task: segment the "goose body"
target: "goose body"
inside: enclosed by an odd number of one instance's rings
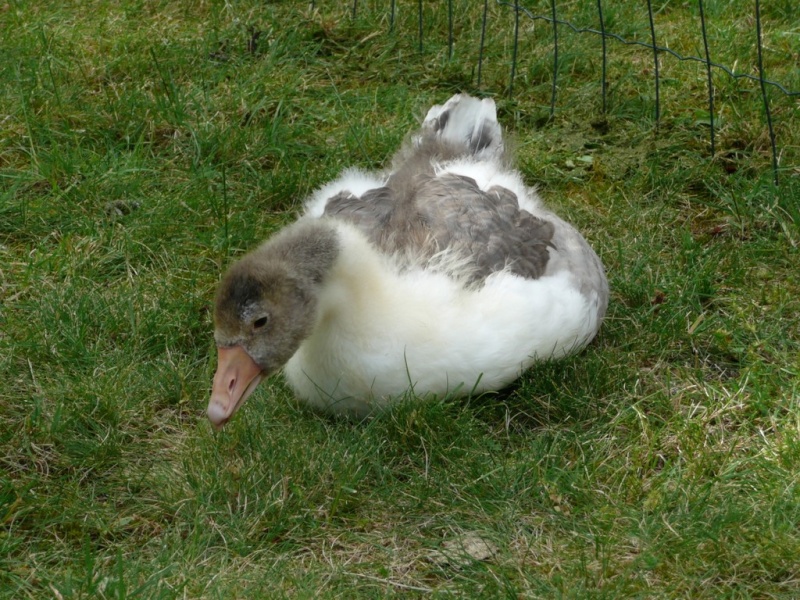
[[[375,174],[352,169],[311,195],[302,217],[233,265],[221,282],[216,298],[215,335],[220,356],[207,415],[217,428],[226,423],[263,377],[283,368],[286,379],[298,397],[319,410],[360,418],[411,390],[417,395],[477,392],[504,388],[537,360],[561,357],[585,347],[597,333],[608,305],[608,287],[602,263],[575,229],[543,207],[534,190],[524,185],[519,173],[508,167],[494,102],[457,94],[442,106],[433,106],[420,128],[397,153],[388,172]]]

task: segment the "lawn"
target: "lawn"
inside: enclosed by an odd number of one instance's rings
[[[389,2],[341,3],[99,0],[0,4],[0,502],[0,598],[326,598],[383,597],[552,598],[789,598],[800,589],[800,103],[768,85],[779,159],[778,185],[773,180],[770,142],[759,83],[714,70],[716,155],[710,153],[706,74],[703,64],[661,56],[659,122],[655,122],[652,50],[608,40],[608,112],[602,114],[600,37],[559,27],[559,68],[555,112],[550,116],[553,47],[551,24],[521,17],[512,95],[508,96],[515,13],[503,4],[490,4],[480,86],[477,77],[483,2],[454,1],[451,47],[447,3],[424,2],[421,52],[416,2],[399,2],[392,23]],[[543,199],[583,231],[606,265],[612,292],[608,317],[598,338],[578,356],[534,367],[508,391],[469,398],[405,399],[386,415],[358,424],[328,419],[298,406],[278,374],[263,384],[223,432],[214,432],[204,417],[215,357],[210,310],[216,283],[228,263],[293,219],[305,196],[350,165],[379,169],[427,109],[458,91],[494,97],[527,183],[538,185]],[[705,1],[712,61],[757,75],[755,21],[750,3]],[[766,75],[791,90],[800,90],[800,35],[793,1],[763,3],[761,19]],[[703,55],[696,4],[667,1],[654,9],[658,43],[685,55]],[[639,2],[604,4],[605,27],[628,39],[649,42],[648,15]],[[594,3],[559,3],[559,18],[597,28]],[[549,14],[550,3],[526,4],[532,12]]]

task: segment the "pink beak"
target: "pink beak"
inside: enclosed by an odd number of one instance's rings
[[[222,428],[246,399],[255,389],[263,376],[262,370],[240,345],[231,347],[218,348],[218,366],[214,377],[211,395],[207,411],[208,417],[215,429]]]

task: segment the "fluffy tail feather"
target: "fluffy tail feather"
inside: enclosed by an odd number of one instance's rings
[[[433,106],[429,111],[420,129],[412,135],[393,158],[392,169],[387,183],[400,198],[414,192],[418,176],[423,173],[434,174],[436,164],[463,158],[472,158],[479,161],[504,162],[504,147],[500,125],[497,121],[495,102],[490,99],[475,99],[463,93],[452,97],[443,105]]]
[[[503,151],[502,129],[497,121],[495,102],[490,99],[477,99],[464,94],[456,94],[443,105],[433,106],[428,112],[422,126],[423,136],[431,131],[441,139],[457,146],[463,146],[466,153],[481,159],[500,156]]]

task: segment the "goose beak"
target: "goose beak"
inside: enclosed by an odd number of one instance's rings
[[[208,417],[215,429],[219,430],[227,423],[239,407],[255,389],[263,376],[262,369],[253,360],[241,346],[218,347],[218,366],[214,377],[211,395],[207,411]]]

